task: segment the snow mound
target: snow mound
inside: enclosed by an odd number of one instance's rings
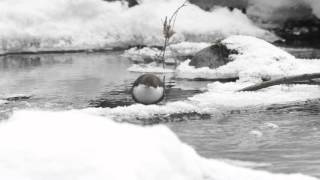
[[[216,160],[202,158],[189,146],[181,142],[174,133],[164,126],[143,127],[121,123],[116,123],[106,118],[86,114],[78,112],[52,112],[30,111],[14,112],[12,117],[7,121],[0,123],[0,179],[21,180],[31,179],[36,180],[44,179],[75,180],[85,180],[89,179],[102,180],[121,180],[125,179],[146,180],[174,180],[178,179],[185,180],[254,180],[317,180],[315,178],[299,174],[276,174],[232,165]]]
[[[151,63],[149,64],[135,64],[128,68],[128,71],[133,72],[150,73],[173,73],[174,71],[173,69],[163,68],[162,65],[160,65],[155,63]]]
[[[210,43],[204,42],[180,42],[182,43],[173,44],[169,46],[168,47],[169,52],[172,52],[169,54],[172,54],[178,56],[192,56],[201,50],[211,45]]]
[[[148,105],[136,104],[128,106],[119,107],[113,108],[90,108],[80,111],[83,111],[87,113],[92,114],[109,117],[115,119],[124,119],[145,118],[150,118],[156,116],[165,116],[173,114],[186,114],[191,113],[208,114],[212,114],[217,113],[216,109],[207,107],[200,106],[196,103],[188,101],[177,101],[175,102],[170,102],[163,105]]]
[[[180,43],[172,44],[167,47],[165,57],[167,63],[168,59],[170,59],[179,57],[192,56],[204,48],[210,46],[210,43],[202,42],[182,42]],[[148,47],[140,48],[134,47],[124,51],[123,56],[128,58],[133,61],[138,62],[145,62],[146,60],[153,61],[158,58],[161,54],[161,50],[157,49],[158,48]]]
[[[285,51],[261,39],[254,37],[250,36],[246,36],[238,35],[236,36],[231,36],[223,40],[221,43],[225,45],[229,49],[235,50],[239,53],[231,56],[231,59],[237,60],[240,59],[257,59],[257,61],[261,61],[266,59],[270,60],[269,59],[278,61],[291,60],[295,57],[291,55]]]
[[[228,107],[238,107],[255,106],[259,106],[275,104],[287,103],[312,99],[320,98],[320,90],[319,86],[315,85],[280,85],[271,87],[257,91],[253,92],[236,92],[237,90],[246,87],[252,84],[250,83],[243,83],[239,82],[225,83],[216,82],[208,85],[208,92],[193,96],[189,99],[194,102],[198,102],[200,106],[211,107],[217,107],[221,106]]]
[[[115,47],[126,47],[132,45],[162,45],[163,41],[162,28],[162,21],[165,17],[170,15],[182,4],[184,0],[170,0],[144,1],[138,6],[129,9],[126,4],[119,1],[113,2],[108,2],[100,0],[31,0],[27,1],[23,0],[2,0],[0,3],[0,53],[28,51],[41,51],[91,49],[97,49]],[[275,36],[271,33],[256,26],[252,23],[246,15],[237,10],[230,11],[226,8],[218,8],[210,12],[204,11],[192,4],[188,4],[179,14],[175,27],[176,33],[173,38],[173,42],[190,41],[202,41],[211,42],[235,34],[243,34],[255,36],[270,40],[274,40]]]
[[[141,72],[145,73],[147,72],[152,73],[150,72],[159,73],[170,73],[175,71],[171,69],[163,69],[162,64],[158,65],[154,62],[159,59],[161,54],[161,50],[152,47],[148,47],[140,48],[135,47],[129,49],[124,52],[122,56],[126,57],[130,60],[139,64],[135,64],[128,68],[128,71],[135,72]],[[211,44],[202,42],[203,43],[187,42],[180,42],[182,43],[173,44],[167,47],[165,56],[165,60],[166,64],[172,65],[178,63],[180,60],[177,58],[182,57],[192,56],[204,48],[209,46]],[[147,63],[152,62],[148,64],[140,64],[143,63]]]
[[[137,62],[141,62],[142,63],[146,61],[153,61],[159,57],[162,51],[156,48],[146,47],[140,49],[136,47],[133,48],[131,48],[125,51],[124,50],[123,56],[128,58],[133,61]]]
[[[223,44],[229,49],[237,51],[239,53],[231,54],[229,57],[232,61],[215,69],[209,69],[208,67],[198,68],[189,65],[190,60],[183,62],[177,69],[179,78],[200,78],[211,79],[234,78],[239,77],[241,81],[245,81],[256,82],[262,79],[267,79],[299,74],[319,72],[320,66],[320,62],[316,60],[308,60],[298,59],[281,49],[263,40],[254,37],[246,36],[232,36],[220,42]]]

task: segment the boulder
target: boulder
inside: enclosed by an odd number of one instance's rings
[[[232,54],[236,54],[238,53],[234,50],[231,50],[227,48],[224,44],[220,43],[216,43],[216,44],[210,46],[206,48],[205,48],[197,53],[195,55],[191,60],[189,64],[189,65],[193,66],[197,68],[206,67],[210,67],[208,68],[214,69],[226,64],[232,60],[229,59],[229,55]]]

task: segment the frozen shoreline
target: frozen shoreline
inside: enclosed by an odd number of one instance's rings
[[[40,3],[36,0],[31,0],[27,2],[20,0],[5,0],[0,2],[1,21],[0,26],[0,53],[30,51],[46,51],[90,49],[101,49],[115,47],[127,47],[133,45],[162,45],[163,41],[161,19],[170,14],[183,2],[182,0],[176,1],[171,0],[145,1],[138,6],[133,8],[128,8],[126,5],[119,2],[106,2],[99,0],[66,1],[56,0],[44,0]],[[256,26],[249,20],[247,16],[238,11],[230,11],[225,8],[220,8],[209,13],[201,9],[194,5],[190,4],[179,15],[179,21],[177,21],[175,28],[176,33],[173,38],[173,42],[192,41],[196,42],[206,40],[210,42],[235,34],[244,34],[256,36],[266,39],[277,39],[272,33]],[[209,23],[223,19],[223,24]],[[86,11],[88,7],[92,9],[89,13]]]
[[[242,167],[231,162],[204,158],[198,155],[193,148],[183,142],[168,128],[162,125],[144,127],[122,123],[117,123],[107,118],[74,111],[57,112],[35,111],[17,111],[8,121],[0,123],[0,163],[1,179],[10,179],[17,180],[32,179],[36,180],[41,179],[74,179],[109,179],[116,180],[125,179],[150,180],[177,179],[190,180],[194,179],[219,180],[267,180],[271,179],[280,180],[317,180],[316,178],[300,174],[277,174],[259,170],[255,170],[248,167]]]

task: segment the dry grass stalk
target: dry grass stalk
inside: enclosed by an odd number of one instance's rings
[[[174,27],[178,13],[181,9],[187,5],[187,1],[185,1],[182,5],[178,7],[170,17],[169,20],[167,16],[166,16],[164,21],[163,24],[163,34],[165,39],[162,51],[160,56],[160,60],[161,60],[163,64],[163,68],[165,68],[165,56],[166,50],[170,42],[170,38],[175,34]]]

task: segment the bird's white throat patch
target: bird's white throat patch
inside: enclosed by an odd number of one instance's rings
[[[142,84],[138,84],[140,85],[134,87],[133,90],[133,95],[137,101],[138,101],[144,104],[150,104],[155,103],[161,99],[163,95],[164,91],[164,88],[162,87],[157,87],[157,88],[146,86]]]

